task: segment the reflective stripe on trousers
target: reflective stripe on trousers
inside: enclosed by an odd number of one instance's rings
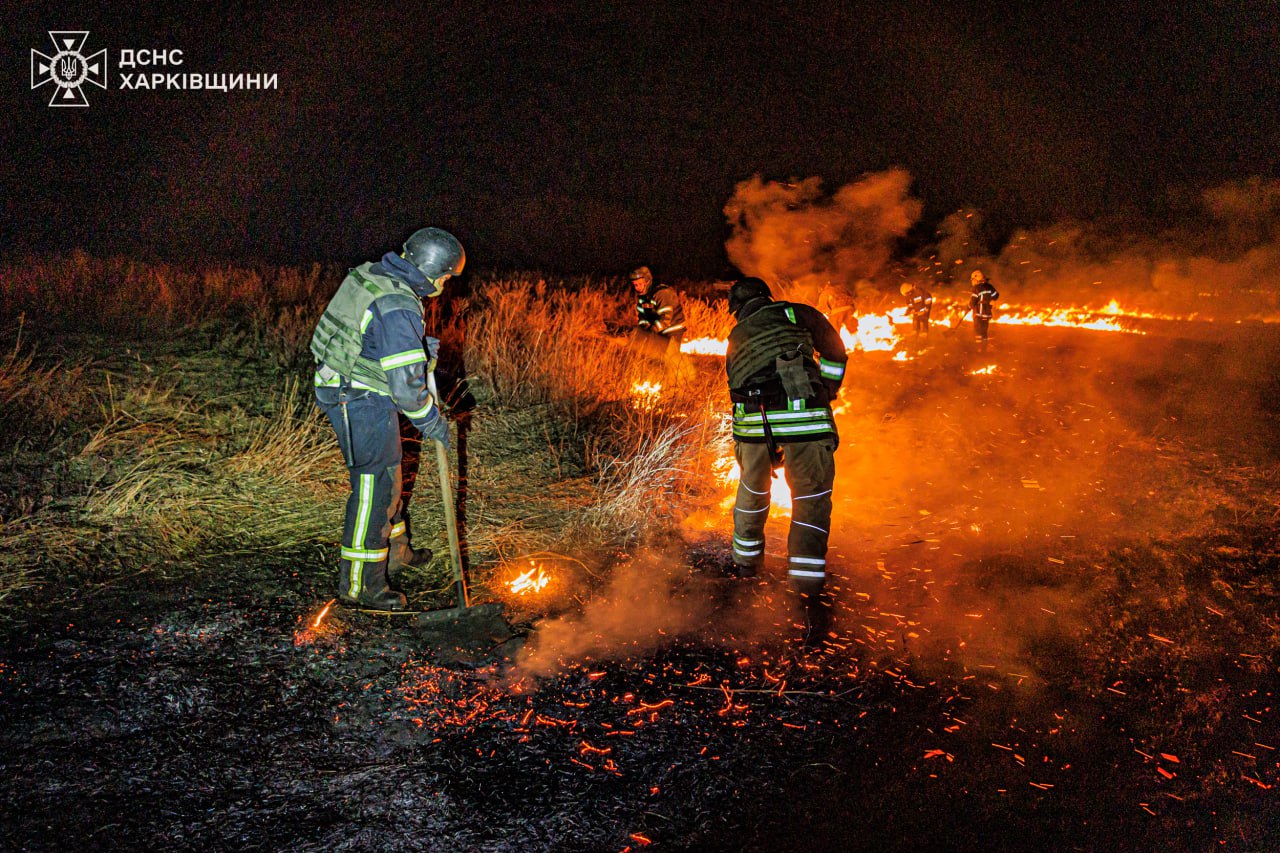
[[[816,441],[783,443],[784,471],[792,496],[792,517],[788,535],[789,573],[793,580],[821,584],[825,579],[826,554],[830,528],[834,474],[835,439],[821,439]],[[765,544],[764,530],[770,504],[770,463],[767,445],[737,441],[735,455],[742,473],[740,478],[734,510],[734,563],[758,568],[762,564]]]
[[[350,424],[351,448],[343,448],[355,464],[349,470],[351,492],[346,503],[339,573],[339,594],[355,599],[368,590],[376,594],[387,586],[386,575],[389,543],[393,530],[404,531],[401,509],[402,478],[401,467],[402,454],[397,413],[389,398],[370,393],[352,399],[347,405],[347,417]],[[341,446],[346,445],[346,429],[335,389],[317,388],[317,403],[329,419]]]

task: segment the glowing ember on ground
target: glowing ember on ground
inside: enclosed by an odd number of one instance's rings
[[[328,626],[322,626],[336,600],[331,598],[313,618],[307,617],[302,622],[302,627],[294,633],[294,646],[309,645],[321,637],[331,633]]]
[[[993,364],[970,371],[971,375],[990,375],[996,372],[997,366],[998,365]]]
[[[534,566],[507,583],[508,588],[513,594],[523,595],[541,590],[550,582],[551,577],[541,565],[534,563]]]

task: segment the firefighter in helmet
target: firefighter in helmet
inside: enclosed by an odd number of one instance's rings
[[[733,410],[735,454],[741,473],[734,509],[733,564],[738,577],[753,577],[764,561],[765,525],[770,505],[770,481],[773,469],[782,466],[792,494],[793,511],[788,538],[788,574],[805,607],[807,643],[820,641],[826,630],[830,605],[823,593],[838,435],[831,408],[844,378],[847,354],[836,329],[812,306],[773,300],[768,284],[758,278],[743,278],[730,286],[728,307],[736,322],[728,338],[726,368]]]
[[[907,300],[908,314],[912,317],[914,333],[918,336],[922,334],[929,335],[929,322],[933,299],[932,295],[920,286],[905,283],[901,285],[900,292]]]
[[[440,341],[424,336],[423,299],[440,296],[448,279],[461,273],[465,263],[464,248],[454,236],[436,227],[416,230],[404,244],[402,253],[388,252],[378,262],[361,264],[347,274],[320,319],[309,346],[317,362],[315,381],[317,403],[332,425],[349,472],[351,493],[347,501],[340,558],[338,598],[344,603],[377,610],[403,610],[406,606],[406,596],[390,587],[388,574],[402,567],[423,565],[432,557],[428,549],[412,549],[401,505],[402,480],[400,430],[397,412],[404,414],[425,437],[449,445],[448,425],[428,386],[427,376],[434,368]]]
[[[971,294],[969,307],[973,314],[974,331],[976,340],[985,345],[988,339],[988,327],[993,315],[993,306],[995,301],[999,299],[999,294],[995,287],[980,269],[975,269],[971,274]]]
[[[637,324],[632,344],[641,352],[665,365],[664,384],[669,384],[684,372],[680,348],[686,328],[684,314],[680,296],[675,289],[665,284],[656,283],[649,267],[641,266],[631,271],[628,277],[636,295]]]

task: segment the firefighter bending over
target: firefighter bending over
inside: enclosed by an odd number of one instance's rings
[[[440,296],[446,280],[461,273],[466,259],[462,245],[450,234],[437,228],[424,228],[409,236],[402,254],[388,252],[377,263],[365,263],[351,270],[326,308],[313,335],[310,348],[317,361],[315,379],[317,403],[333,427],[349,473],[351,493],[347,501],[341,549],[338,598],[345,603],[377,610],[403,610],[406,596],[390,587],[388,575],[401,567],[425,565],[432,552],[411,548],[401,505],[402,476],[398,410],[427,438],[449,444],[448,425],[428,388],[427,375],[434,368],[440,341],[425,337],[422,299]]]
[[[905,283],[900,288],[901,294],[906,298],[908,313],[913,322],[913,329],[916,336],[929,334],[929,322],[933,299],[930,293],[917,285]]]
[[[686,328],[680,296],[674,288],[661,283],[655,284],[652,272],[647,266],[639,266],[628,275],[636,295],[637,323],[633,342],[640,352],[657,361],[662,361],[665,366],[664,384],[670,384],[682,373],[682,360],[680,348]]]
[[[767,283],[757,278],[744,278],[731,285],[728,308],[737,321],[728,338],[726,368],[733,407],[735,454],[741,473],[734,509],[733,564],[738,577],[754,577],[763,562],[772,469],[782,465],[792,496],[793,511],[788,537],[788,573],[805,609],[807,643],[821,642],[829,619],[829,603],[823,594],[838,436],[831,408],[844,378],[847,355],[837,331],[815,308],[803,304],[774,301]]]
[[[845,289],[831,282],[827,282],[820,291],[815,306],[828,320],[838,333],[841,329],[846,329],[852,334],[856,334],[859,327],[859,322],[856,314],[854,298]]]
[[[993,304],[999,297],[999,292],[979,268],[971,273],[971,286],[970,309],[973,313],[974,332],[976,340],[985,345],[988,339],[988,327],[993,315]]]

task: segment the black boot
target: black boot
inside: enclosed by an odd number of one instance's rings
[[[365,563],[361,567],[357,584],[344,583],[339,595],[340,602],[346,605],[363,609],[385,611],[401,611],[407,608],[407,599],[403,594],[391,589],[387,581],[387,562]],[[349,575],[350,569],[344,565],[343,575]]]
[[[389,541],[388,573],[394,575],[404,568],[420,568],[429,564],[433,556],[433,551],[428,548],[415,549],[410,546],[408,536],[403,536]]]

